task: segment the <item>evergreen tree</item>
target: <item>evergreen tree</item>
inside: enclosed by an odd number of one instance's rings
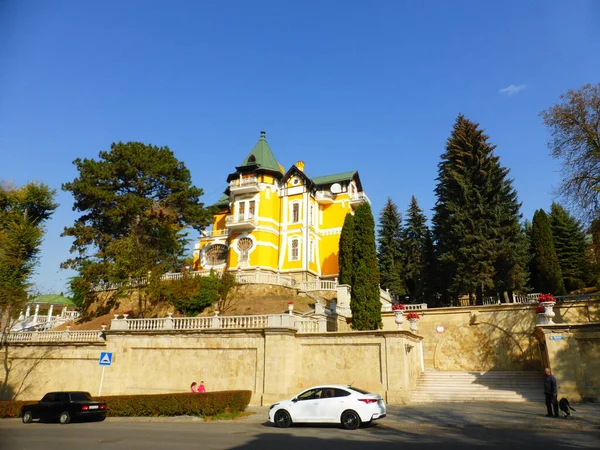
[[[534,290],[541,293],[551,293],[555,295],[565,295],[565,289],[560,266],[556,252],[549,219],[544,211],[541,209],[535,212],[532,223],[531,232],[531,252],[533,256],[531,263],[531,283]]]
[[[426,224],[426,218],[422,211],[419,207],[416,198],[412,196],[410,204],[406,214],[405,224],[402,236],[402,252],[404,264],[404,275],[406,287],[411,301],[427,301],[428,271],[429,273],[428,259],[431,252],[430,246],[431,246],[430,232]]]
[[[347,214],[345,218],[340,237],[338,256],[338,264],[339,268],[338,279],[339,284],[344,284],[352,286],[353,282],[353,258],[354,236],[354,216],[351,214]]]
[[[394,296],[404,296],[406,292],[402,281],[401,264],[402,257],[401,252],[401,216],[391,198],[389,198],[380,214],[380,218],[378,232],[378,249],[377,256],[381,280],[381,289],[388,289]]]
[[[375,330],[382,327],[380,293],[380,276],[378,268],[375,235],[375,223],[368,203],[363,203],[355,210],[354,227],[353,266],[353,279],[351,295],[352,327],[357,330]]]
[[[131,277],[143,277],[151,270],[155,275],[160,269],[165,271],[176,265],[188,244],[187,235],[189,229],[200,231],[211,222],[211,212],[199,201],[203,191],[192,184],[190,171],[174,155],[168,147],[157,147],[137,142],[113,143],[108,151],[100,151],[98,160],[77,158],[74,162],[80,175],[74,181],[63,184],[62,188],[72,194],[75,200],[73,209],[81,214],[70,227],[66,227],[61,235],[73,238],[72,255],[61,267],[74,269],[89,283],[105,280],[121,282]]]
[[[516,193],[508,176],[508,170],[501,166],[498,157],[493,154],[495,147],[477,124],[459,115],[446,145],[446,150],[438,167],[437,185],[435,191],[438,198],[434,209],[433,230],[436,247],[438,278],[443,284],[446,303],[454,301],[460,294],[468,293],[472,304],[475,296],[480,304],[485,290],[494,289],[500,291],[521,289],[526,282],[527,248],[519,222],[520,216]]]
[[[556,252],[561,269],[565,288],[567,292],[580,289],[585,287],[585,279],[587,278],[588,264],[586,257],[586,239],[580,223],[565,209],[557,203],[552,203],[551,210],[549,218]]]

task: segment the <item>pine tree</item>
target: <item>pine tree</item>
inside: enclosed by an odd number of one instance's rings
[[[561,269],[565,288],[567,292],[580,289],[585,287],[585,282],[587,266],[586,255],[586,240],[581,224],[560,205],[553,202],[549,218],[556,252]]]
[[[382,327],[380,293],[380,276],[378,268],[375,235],[375,223],[368,203],[363,203],[356,209],[354,220],[353,275],[351,294],[352,328],[358,330],[375,330]]]
[[[416,199],[413,195],[406,216],[402,237],[402,250],[405,282],[411,301],[417,301],[422,302],[427,300],[428,273],[429,271],[428,262],[428,256],[430,252],[431,239],[429,230],[426,224],[426,218],[422,211],[419,207]]]
[[[535,212],[532,223],[531,234],[531,252],[533,256],[531,263],[531,283],[534,290],[541,293],[551,293],[555,295],[565,295],[565,289],[560,266],[556,252],[549,219],[544,211],[541,209]]]
[[[377,256],[381,280],[381,289],[388,289],[394,296],[404,296],[406,292],[402,279],[401,250],[401,214],[398,212],[397,207],[389,197],[380,215],[378,231],[378,249]]]
[[[435,191],[438,198],[434,210],[433,231],[436,248],[438,277],[445,291],[445,303],[453,302],[460,294],[468,293],[472,303],[475,294],[480,304],[484,292],[492,288],[502,291],[522,288],[526,280],[526,248],[519,223],[520,216],[516,193],[508,176],[508,170],[501,166],[498,157],[493,154],[495,147],[477,124],[459,115],[446,145],[446,150],[438,167],[437,185]]]
[[[353,258],[354,236],[354,216],[351,214],[347,214],[345,218],[340,237],[339,245],[338,260],[339,269],[338,280],[339,284],[344,284],[352,286],[353,282]]]

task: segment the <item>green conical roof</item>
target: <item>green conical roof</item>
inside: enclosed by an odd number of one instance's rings
[[[77,306],[70,298],[60,295],[51,294],[39,296],[29,300],[28,303],[42,303],[58,305]]]
[[[283,173],[281,167],[278,163],[269,146],[266,139],[266,132],[261,130],[261,135],[257,143],[240,167],[257,165],[262,169],[266,169]]]

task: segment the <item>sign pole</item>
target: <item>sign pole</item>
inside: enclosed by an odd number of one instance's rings
[[[100,383],[99,389],[99,393],[98,396],[101,396],[102,389],[104,376],[105,368],[107,366],[102,366],[102,371]]]

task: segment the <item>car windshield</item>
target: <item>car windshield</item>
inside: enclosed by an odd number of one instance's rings
[[[352,386],[349,387],[349,388],[359,393],[364,394],[368,394],[373,395],[372,393],[366,390]]]
[[[75,393],[70,393],[70,398],[72,402],[83,401],[91,401],[92,399],[89,393],[85,392],[73,392]]]

